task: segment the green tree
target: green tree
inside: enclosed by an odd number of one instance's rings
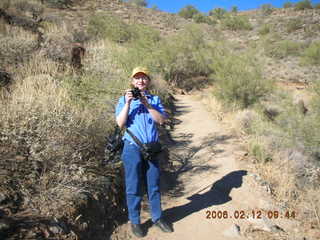
[[[199,12],[195,7],[191,5],[188,5],[186,6],[179,11],[178,15],[182,17],[187,19],[189,18],[193,18],[194,15],[199,13]]]
[[[233,13],[237,13],[238,11],[238,7],[236,6],[232,6],[231,11]]]

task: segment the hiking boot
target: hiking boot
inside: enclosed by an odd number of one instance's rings
[[[154,222],[154,225],[161,229],[164,232],[170,233],[173,232],[173,228],[165,221],[163,219],[159,219],[155,224]]]
[[[143,233],[142,225],[140,224],[131,224],[131,228],[132,232],[136,237],[141,238],[145,236],[144,231]]]

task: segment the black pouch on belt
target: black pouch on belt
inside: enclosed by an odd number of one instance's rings
[[[162,151],[162,146],[160,142],[152,142],[144,144],[143,145],[140,141],[130,130],[126,129],[126,130],[136,143],[137,143],[141,150],[142,155],[145,160],[151,160],[158,154]]]

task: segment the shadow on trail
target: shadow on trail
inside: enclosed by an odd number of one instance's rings
[[[218,136],[220,135],[209,135],[202,139],[198,146],[190,146],[192,142],[191,139],[194,135],[191,133],[185,133],[175,137],[175,142],[169,147],[170,151],[166,152],[161,158],[165,166],[162,170],[161,186],[161,190],[167,194],[175,198],[183,195],[184,187],[179,178],[182,174],[187,172],[191,176],[207,171],[211,171],[214,175],[214,170],[218,169],[218,166],[205,164],[210,161],[219,154],[224,153],[224,150],[216,147],[217,144],[221,145],[223,144],[227,144],[227,141],[233,137],[225,135]],[[204,149],[209,153],[203,158],[199,160],[199,156]]]
[[[232,199],[229,195],[232,189],[241,187],[242,181],[243,176],[247,175],[247,171],[243,170],[238,170],[240,171],[235,171],[228,174],[219,180],[212,184],[210,190],[202,194],[197,193],[187,198],[190,202],[186,204],[168,209],[163,212],[164,217],[170,222],[173,223],[178,221],[194,213],[206,208],[210,207],[214,205],[219,205],[223,204],[232,200]]]

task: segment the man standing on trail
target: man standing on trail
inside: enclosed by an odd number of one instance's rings
[[[163,124],[167,117],[160,99],[158,96],[152,95],[147,91],[151,80],[147,69],[140,67],[136,67],[131,74],[131,84],[135,90],[130,89],[126,90],[125,95],[119,99],[116,109],[116,122],[121,129],[125,127],[133,134],[131,134],[126,131],[123,138],[124,142],[124,146],[121,158],[124,163],[126,191],[126,197],[130,223],[133,234],[139,237],[143,237],[145,233],[140,222],[140,214],[142,195],[142,185],[146,182],[149,204],[151,208],[152,222],[164,232],[174,232],[170,225],[166,223],[162,217],[162,213],[159,184],[160,176],[160,172],[158,160],[154,158],[147,160],[143,158],[141,148],[132,135],[133,135],[143,144],[154,142],[158,142],[158,132],[156,123]]]

